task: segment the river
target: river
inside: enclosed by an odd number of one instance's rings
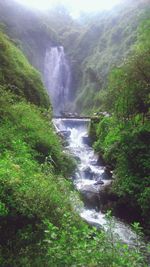
[[[67,144],[66,148],[69,153],[78,161],[76,172],[72,179],[75,187],[81,194],[84,204],[82,207],[78,208],[78,211],[81,217],[88,222],[88,223],[97,227],[101,227],[107,230],[108,225],[106,222],[105,214],[102,213],[99,209],[99,193],[102,188],[107,184],[111,182],[111,177],[108,177],[105,172],[105,166],[98,163],[98,155],[94,153],[94,151],[90,145],[88,134],[88,126],[91,120],[75,119],[65,119],[54,119],[53,122],[57,130],[62,133],[65,137]],[[114,217],[113,218],[113,230],[118,236],[122,241],[132,246],[137,238],[136,234],[132,231],[131,227],[127,224]]]

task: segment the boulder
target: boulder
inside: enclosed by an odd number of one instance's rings
[[[112,179],[112,175],[111,170],[109,166],[106,166],[104,172],[103,174],[102,172],[102,179],[107,180],[108,180]]]
[[[96,160],[91,160],[90,163],[91,165],[96,166],[98,165]]]
[[[82,139],[83,143],[90,146],[92,145],[91,140],[92,139],[88,136],[83,136]]]
[[[81,192],[84,204],[85,204],[85,207],[93,209],[94,208],[100,209],[99,208],[99,189],[92,185],[87,185],[83,187],[80,192]]]
[[[100,154],[99,157],[97,161],[97,165],[101,166],[105,166],[105,162],[102,156]]]
[[[100,178],[97,182],[96,180],[96,184],[95,182],[94,185],[104,185],[104,183]]]
[[[94,176],[94,174],[90,167],[86,167],[84,170],[83,168],[83,172],[86,178],[87,179],[88,179],[92,180]]]

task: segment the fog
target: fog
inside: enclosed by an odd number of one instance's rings
[[[73,17],[78,17],[82,12],[87,13],[95,12],[104,10],[108,10],[110,9],[121,2],[123,1],[121,0],[91,0],[58,0],[60,1],[52,0],[15,0],[18,2],[23,5],[28,6],[29,8],[41,10],[41,11],[50,9],[56,6],[61,5],[65,6]]]

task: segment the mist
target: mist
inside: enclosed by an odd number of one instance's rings
[[[79,17],[81,13],[85,13],[89,14],[90,13],[97,12],[105,10],[109,10],[116,6],[118,4],[122,2],[122,0],[110,0],[102,1],[93,0],[95,1],[85,0],[80,1],[78,0],[71,0],[73,1],[65,0],[61,0],[57,1],[53,0],[37,0],[39,1],[33,0],[16,0],[16,2],[20,3],[20,4],[30,8],[42,11],[46,11],[54,8],[59,6],[63,6],[68,10],[72,17],[77,18],[75,17]]]

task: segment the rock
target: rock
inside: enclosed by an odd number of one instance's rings
[[[101,176],[101,174],[97,173],[95,173],[93,179],[97,181],[102,179]]]
[[[104,185],[104,182],[100,179],[95,183],[93,184],[95,185]]]
[[[67,138],[70,137],[71,133],[71,131],[60,131],[60,133],[63,137]]]
[[[105,162],[101,155],[99,155],[99,157],[97,161],[97,165],[101,166],[105,166]]]
[[[71,178],[72,180],[76,180],[77,178],[77,176],[75,172],[74,174],[72,174]]]
[[[112,175],[111,170],[109,166],[106,166],[104,172],[103,174],[102,172],[102,179],[107,180],[108,180],[112,179]]]
[[[82,217],[85,223],[88,223],[88,227],[89,226],[93,227],[91,228],[96,227],[98,229],[104,230],[103,226],[96,222],[95,222],[92,220]]]
[[[96,166],[98,165],[96,160],[91,160],[90,163],[91,165]]]
[[[86,207],[89,208],[95,208],[99,209],[99,189],[94,187],[93,185],[87,185],[85,186],[84,186],[80,192],[81,192],[82,196],[84,202]]]
[[[94,174],[91,169],[90,167],[85,167],[87,168],[83,169],[84,174],[86,178],[87,179],[88,179],[92,180],[94,176]]]
[[[73,155],[74,159],[78,162],[76,163],[81,163],[81,161],[80,157],[76,156]]]
[[[92,145],[91,140],[92,139],[88,136],[84,136],[83,138],[82,136],[82,140],[84,144],[91,146]]]
[[[110,177],[104,170],[104,174],[103,172],[101,176],[103,180],[110,180],[111,179],[111,175]]]
[[[100,207],[103,212],[109,209],[111,209],[111,210],[115,207],[118,200],[118,196],[112,192],[111,188],[112,186],[112,184],[107,184],[109,185],[104,185],[106,186],[102,187],[102,191],[101,189],[99,195],[100,203]]]
[[[106,173],[111,173],[111,167],[108,165],[106,165],[105,170]]]

